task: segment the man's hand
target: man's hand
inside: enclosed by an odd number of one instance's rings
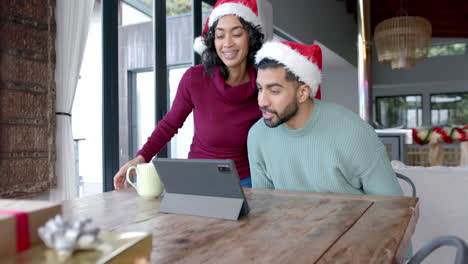
[[[145,162],[144,157],[140,155],[135,158],[129,161],[122,166],[119,170],[114,177],[114,188],[118,190],[121,189],[128,187],[128,184],[126,180],[126,174],[128,169],[132,166],[137,166],[137,164],[143,163]],[[135,174],[135,170],[130,171],[130,175],[132,178]]]

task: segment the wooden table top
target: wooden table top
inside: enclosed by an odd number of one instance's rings
[[[354,195],[282,191],[254,189],[244,189],[251,210],[248,216],[238,221],[225,220],[203,217],[158,213],[159,199],[147,200],[140,198],[131,188],[86,197],[77,200],[65,201],[63,205],[64,215],[71,218],[91,217],[96,225],[104,230],[127,231],[145,231],[153,234],[152,263],[403,263],[418,217],[419,210],[417,198]]]

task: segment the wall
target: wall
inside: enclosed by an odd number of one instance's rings
[[[54,174],[55,154],[55,83],[54,79],[55,61],[55,46],[56,28],[54,14],[56,4],[55,0],[37,0],[33,1],[15,0],[1,1],[0,6],[0,140],[0,197],[10,197],[27,196],[45,191],[56,184],[56,179]]]
[[[352,65],[357,66],[357,24],[352,15],[348,14],[346,10],[345,1],[327,0],[271,0],[273,7],[273,20],[275,26],[300,41],[306,44],[311,44],[318,41],[326,46]]]
[[[321,46],[323,59],[323,70],[321,90],[322,92],[322,100],[342,105],[357,114],[359,114],[358,82],[357,77],[358,77],[356,68],[322,44],[317,42],[315,43]]]
[[[409,95],[422,94],[423,116],[423,126],[430,126],[430,95],[436,93],[468,92],[468,50],[465,55],[455,56],[449,56],[431,57],[409,69],[391,70],[390,65],[378,63],[375,49],[373,49],[372,75],[374,84],[373,96]],[[468,43],[467,39],[456,40],[454,39],[434,39],[431,43],[443,43],[456,41]]]

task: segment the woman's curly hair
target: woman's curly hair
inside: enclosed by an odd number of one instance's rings
[[[205,73],[211,77],[211,69],[219,64],[220,70],[226,80],[229,76],[229,72],[226,66],[218,56],[216,51],[215,42],[215,30],[218,23],[219,19],[215,21],[208,31],[207,35],[204,36],[204,43],[206,46],[206,48],[202,54],[202,62],[205,66],[204,65]],[[262,45],[263,44],[264,34],[263,34],[260,26],[255,26],[248,22],[246,22],[243,18],[239,17],[238,18],[244,29],[248,32],[249,36],[249,50],[247,56],[247,67],[254,64],[255,55]]]

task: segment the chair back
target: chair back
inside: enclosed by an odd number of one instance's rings
[[[397,177],[398,178],[406,182],[411,186],[412,190],[412,197],[416,197],[416,187],[412,180],[408,177],[404,175],[399,173],[395,173]]]
[[[464,264],[468,263],[468,248],[465,242],[461,239],[455,236],[442,236],[434,239],[424,246],[409,260],[408,264],[418,264],[422,262],[425,258],[435,250],[443,246],[453,246],[457,249],[456,253],[455,264]]]

